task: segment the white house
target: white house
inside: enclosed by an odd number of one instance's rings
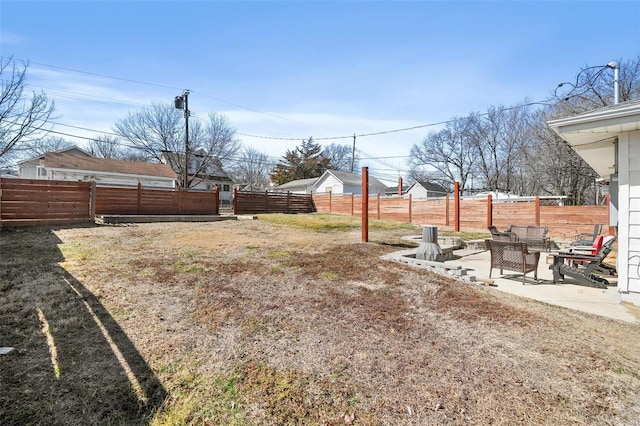
[[[219,190],[220,203],[230,203],[233,197],[233,192],[234,182],[224,170],[221,161],[217,158],[210,158],[207,160],[204,150],[199,150],[189,157],[188,174],[193,180],[190,190],[207,191],[214,191],[217,186]],[[183,167],[178,167],[177,164],[183,165],[184,159],[184,155],[170,152],[163,152],[161,156],[162,163],[171,166],[175,166],[174,171],[177,173],[181,171]],[[206,159],[206,164],[203,165]]]
[[[147,188],[154,188],[173,189],[176,185],[176,174],[167,165],[128,161],[97,158],[76,147],[72,147],[56,152],[50,152],[34,158],[20,162],[20,178],[31,179],[84,181],[95,180],[97,185],[104,186],[137,187],[138,182]]]
[[[630,101],[570,117],[549,121],[548,125],[560,136],[571,145],[576,152],[604,179],[610,182],[610,190],[612,210],[610,225],[618,227],[618,290],[621,294],[622,299],[640,306],[640,101]]]
[[[435,183],[427,181],[415,181],[409,188],[406,192],[406,194],[411,194],[412,198],[416,200],[423,199],[438,197],[444,197],[448,195],[449,191],[441,186]]]
[[[309,178],[307,179],[300,179],[291,181],[280,185],[274,188],[277,191],[288,192],[300,194],[307,194],[314,190],[314,185],[319,178]]]
[[[352,193],[358,195],[362,194],[362,176],[357,174],[333,170],[327,170],[315,182],[313,191],[316,193],[326,193],[331,192],[334,194]],[[381,182],[377,179],[369,176],[369,194],[377,194],[384,195],[387,188],[385,184]]]

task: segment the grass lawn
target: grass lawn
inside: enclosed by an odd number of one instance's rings
[[[362,243],[358,219],[331,215],[261,215],[259,220],[204,223],[172,223],[64,228],[0,229],[0,346],[12,346],[16,350],[0,357],[0,425],[44,424],[259,425],[304,424],[353,425],[414,424],[640,424],[640,327],[516,297],[489,288],[462,283],[404,265],[382,261],[378,256],[408,246],[402,236],[422,233],[412,225],[371,221],[369,243]]]

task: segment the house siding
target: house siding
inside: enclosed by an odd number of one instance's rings
[[[640,132],[632,132],[619,135],[618,144],[618,164],[620,212],[628,212],[619,216],[619,236],[618,249],[619,253],[628,253],[627,256],[618,256],[618,270],[619,274],[618,289],[622,294],[622,299],[640,306]]]
[[[343,184],[332,175],[324,175],[327,176],[315,184],[316,189],[316,193],[325,193],[329,192],[327,188],[330,188],[332,193],[337,194],[345,193]]]
[[[95,180],[97,185],[103,186],[136,187],[139,183],[148,188],[156,188],[171,189],[175,187],[175,180],[171,178],[150,177],[140,176],[132,176],[112,174],[102,173],[94,171],[76,171],[48,169],[47,179],[51,180],[84,181]]]
[[[420,199],[425,199],[429,196],[425,188],[418,184],[417,184],[412,186],[412,187],[408,192],[412,197],[412,198],[417,200]]]

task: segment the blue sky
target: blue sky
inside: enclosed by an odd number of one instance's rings
[[[429,1],[317,1],[261,2],[175,1],[1,1],[0,6],[0,55],[30,61],[28,74],[30,89],[43,90],[56,102],[56,131],[88,137],[98,133],[65,126],[69,125],[107,132],[124,114],[155,102],[170,102],[185,89],[191,90],[190,107],[198,120],[214,110],[226,115],[244,143],[278,158],[306,137],[322,138],[371,133],[441,122],[471,112],[482,112],[492,105],[512,105],[527,99],[534,101],[547,99],[558,83],[573,80],[582,66],[604,65],[612,60],[636,58],[640,53],[640,2],[605,1],[538,2],[506,1],[441,2]],[[356,139],[363,156],[390,157],[381,162],[364,161],[377,176],[393,178],[407,168],[403,157],[435,127]],[[320,142],[352,143],[351,138]],[[251,137],[247,135],[295,139],[285,140]]]

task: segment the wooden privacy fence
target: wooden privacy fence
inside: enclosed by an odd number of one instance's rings
[[[582,232],[592,232],[594,224],[609,224],[609,205],[599,206],[542,206],[539,198],[529,201],[507,202],[496,202],[490,197],[479,199],[465,199],[453,197],[413,200],[411,196],[403,197],[382,197],[378,196],[369,196],[368,210],[369,218],[451,227],[455,230],[486,231],[489,226],[495,226],[502,231],[512,224],[544,225],[549,227],[549,235],[556,238],[568,238]],[[318,212],[348,215],[361,217],[362,198],[359,194],[313,194],[314,203]]]
[[[86,182],[37,180],[5,178],[0,178],[0,225],[22,226],[27,225],[64,224],[90,222],[94,220],[94,212],[92,208],[92,182]]]
[[[268,192],[242,192],[234,190],[234,214],[253,214],[276,213],[310,213],[315,211],[314,201],[311,195],[305,194],[278,193]]]
[[[168,215],[193,214],[210,215],[219,213],[219,192],[217,188],[215,192],[196,192],[173,190],[145,189],[139,184],[137,188],[96,187],[96,214]]]
[[[0,182],[0,225],[14,226],[64,224],[72,223],[93,222],[96,214],[138,215],[214,215],[219,213],[219,192],[194,192],[173,190],[145,189],[140,185],[136,188],[123,188],[97,187],[91,182],[38,180],[2,178]]]

